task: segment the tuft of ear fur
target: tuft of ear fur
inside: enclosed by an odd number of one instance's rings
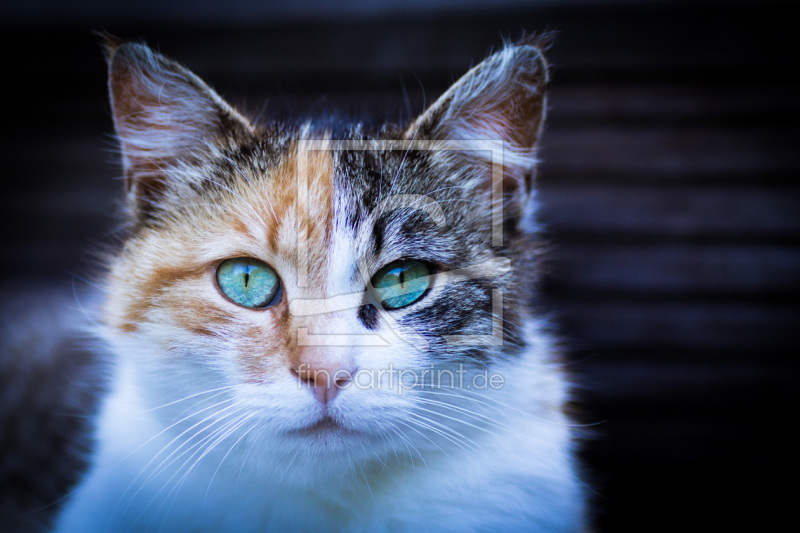
[[[224,145],[226,132],[253,132],[252,126],[203,81],[183,66],[155,52],[143,44],[125,42],[105,34],[105,47],[108,66],[108,84],[116,132],[120,141],[129,200],[137,218],[147,214],[163,195],[171,178],[170,169],[201,160]]]
[[[532,189],[532,175],[536,160],[535,148],[544,122],[546,103],[545,86],[548,80],[548,68],[542,52],[547,43],[543,39],[527,38],[519,43],[506,46],[471,69],[456,82],[429,108],[413,122],[405,134],[407,138],[429,139],[447,141],[468,141],[470,163],[487,166],[486,154],[502,149],[503,193],[505,197],[516,196],[522,205]]]

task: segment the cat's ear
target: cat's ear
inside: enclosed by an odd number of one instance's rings
[[[406,138],[458,141],[468,140],[466,157],[473,159],[468,163],[501,164],[503,168],[503,186],[504,196],[526,197],[531,192],[533,169],[536,162],[535,150],[544,120],[546,104],[545,86],[548,79],[548,69],[542,50],[544,40],[507,46],[470,70],[446,91],[436,102],[414,121],[406,132]],[[491,152],[493,161],[487,163],[486,156]],[[501,146],[503,153],[501,159],[497,151]],[[458,150],[458,142],[452,145]]]
[[[157,204],[175,176],[174,168],[206,158],[226,143],[231,134],[242,136],[252,132],[252,126],[203,81],[183,66],[155,52],[143,44],[121,42],[106,35],[105,44],[108,67],[108,84],[116,132],[120,140],[126,181],[131,206],[138,215]]]

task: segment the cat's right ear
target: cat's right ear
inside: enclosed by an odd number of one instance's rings
[[[171,181],[188,178],[186,176],[176,177],[175,169],[208,157],[225,144],[232,135],[242,137],[253,133],[253,126],[197,76],[179,64],[162,56],[143,44],[122,42],[110,36],[105,36],[105,46],[108,65],[108,82],[115,129],[120,142],[130,206],[138,218],[146,214],[163,199]]]
[[[406,139],[425,139],[451,141],[472,141],[457,146],[461,149],[451,151],[460,168],[474,170],[468,183],[471,190],[488,191],[494,187],[494,171],[498,166],[502,171],[502,194],[506,204],[504,214],[509,219],[521,219],[533,189],[533,179],[536,159],[536,148],[545,117],[548,68],[542,51],[547,47],[549,35],[527,37],[517,43],[508,45],[471,69],[447,90],[440,98],[412,123],[405,134]],[[458,178],[464,182],[469,174],[461,172]]]

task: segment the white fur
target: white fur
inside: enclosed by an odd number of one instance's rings
[[[185,450],[176,447],[193,433],[180,434],[188,425],[166,431],[160,415],[175,406],[155,410],[151,408],[183,397],[170,384],[180,383],[180,376],[150,372],[139,367],[146,346],[117,345],[122,356],[112,394],[107,400],[100,423],[100,445],[94,467],[68,503],[57,530],[62,533],[86,533],[106,531],[447,531],[578,531],[583,520],[582,491],[570,458],[571,434],[569,423],[558,409],[565,397],[565,386],[556,366],[546,362],[549,342],[532,320],[527,331],[532,348],[521,359],[497,364],[492,371],[505,377],[502,389],[482,391],[479,401],[497,406],[493,408],[460,397],[453,403],[491,416],[491,424],[467,418],[481,429],[458,425],[465,450],[433,432],[405,431],[406,442],[357,437],[351,442],[302,442],[261,427],[242,437],[247,425],[234,432],[194,466],[184,479],[185,465],[194,464],[206,446],[195,448],[155,476],[165,458],[173,459]],[[381,408],[374,412],[355,393],[372,394],[373,390],[347,389],[336,400],[353,399],[358,408],[342,400],[343,416],[380,423]],[[282,407],[296,417],[313,416],[314,403],[304,389],[282,386],[279,395],[291,398]],[[208,405],[239,395],[240,400],[255,391],[240,385],[214,398]],[[213,371],[203,369],[210,390],[221,385]],[[370,466],[366,458],[381,455],[382,467]],[[320,453],[319,444],[340,448],[333,454]],[[403,416],[402,409],[382,413],[388,419]],[[279,423],[291,425],[299,423],[288,415]],[[414,394],[406,390],[405,402],[414,402]],[[172,389],[169,397],[152,397]],[[227,403],[205,413],[218,413]],[[441,411],[457,417],[459,411]]]

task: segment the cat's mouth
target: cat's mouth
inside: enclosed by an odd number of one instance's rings
[[[353,431],[343,426],[326,413],[321,419],[308,426],[292,431],[292,433],[302,436],[311,437],[320,437],[332,434],[353,433]]]

